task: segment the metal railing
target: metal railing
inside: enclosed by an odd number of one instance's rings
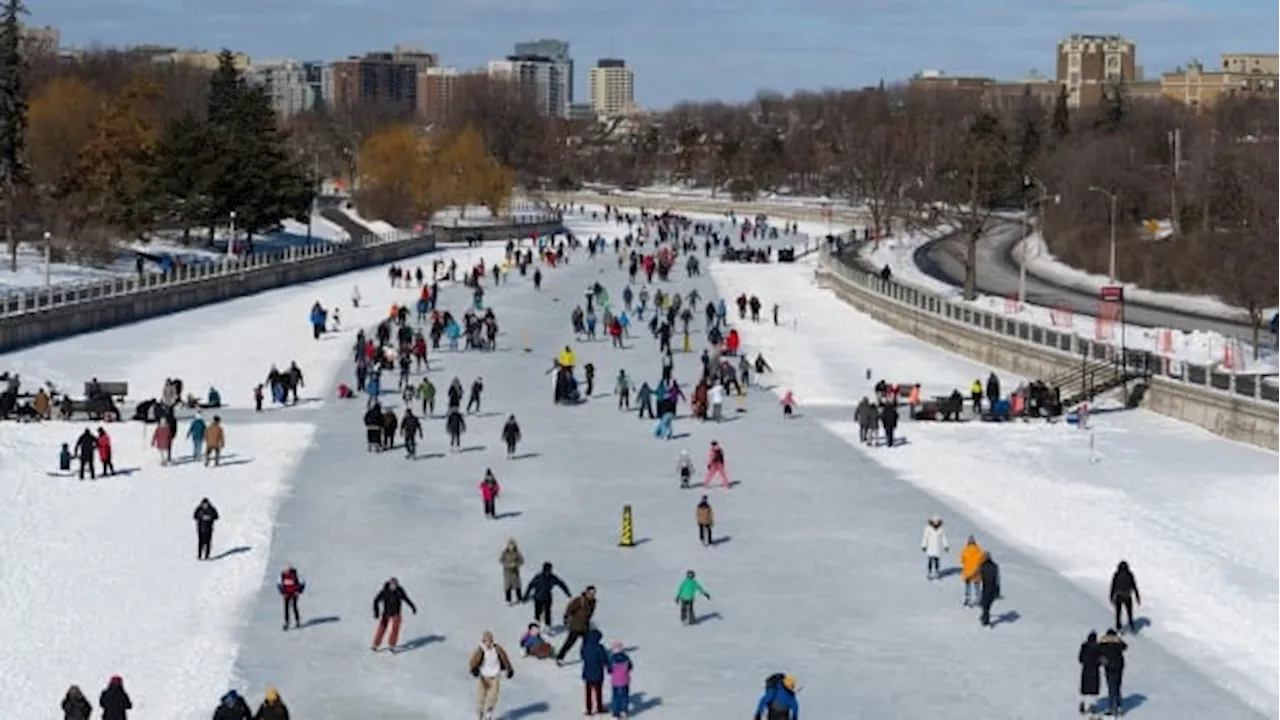
[[[54,284],[49,286],[17,291],[0,296],[0,322],[16,316],[114,297],[141,293],[193,283],[281,264],[301,262],[322,257],[347,253],[364,248],[430,238],[434,232],[395,231],[383,234],[370,233],[339,243],[320,241],[273,251],[266,251],[243,255],[222,256],[205,261],[179,265],[169,271],[133,273],[86,281]],[[521,229],[558,221],[560,217],[553,213],[527,213],[511,219],[508,225],[516,235],[523,234]]]
[[[963,302],[950,300],[916,287],[885,279],[864,269],[847,264],[829,253],[824,253],[820,261],[823,270],[853,284],[903,305],[936,317],[946,322],[986,332],[1002,338],[1028,343],[1083,361],[1109,361],[1124,365],[1130,371],[1219,393],[1269,403],[1280,403],[1280,387],[1265,381],[1264,376],[1223,373],[1212,367],[1182,362],[1143,350],[1125,348],[1123,358],[1119,357],[1121,350],[1112,343],[1097,342],[1076,334],[1027,322],[977,308]]]

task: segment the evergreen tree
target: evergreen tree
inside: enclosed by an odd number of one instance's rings
[[[154,192],[162,201],[162,214],[165,220],[178,223],[184,230],[184,240],[188,239],[190,229],[203,223],[211,216],[211,199],[212,169],[218,165],[218,147],[211,141],[210,125],[202,118],[192,113],[173,121],[166,126],[155,150]]]
[[[28,13],[22,0],[4,0],[0,13],[0,193],[2,197],[5,240],[9,250],[11,270],[17,270],[17,237],[15,233],[15,196],[20,189],[29,185],[30,175],[25,153],[28,115],[25,81],[25,66],[21,44],[21,16]]]
[[[1126,105],[1123,85],[1118,82],[1109,84],[1104,91],[1101,110],[1096,123],[1099,128],[1106,132],[1111,133],[1117,132],[1122,128],[1126,113]]]
[[[1067,90],[1064,85],[1055,100],[1052,116],[1051,127],[1051,137],[1055,143],[1060,142],[1070,134],[1070,119],[1069,98]]]

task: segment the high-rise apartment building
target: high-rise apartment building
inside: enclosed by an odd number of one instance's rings
[[[1083,35],[1073,34],[1057,44],[1056,79],[1066,87],[1069,107],[1083,107],[1095,105],[1103,98],[1108,87],[1137,80],[1136,46],[1132,41],[1117,35]]]
[[[307,110],[316,110],[328,106],[327,88],[327,63],[319,61],[308,61],[303,63],[303,71],[305,84],[307,89],[305,105]]]
[[[489,61],[487,71],[490,77],[514,83],[532,94],[539,113],[550,116],[568,118],[570,105],[569,84],[570,67],[565,63],[543,56],[513,55],[504,60]]]
[[[428,67],[422,57],[401,55],[395,52],[372,52],[360,57],[353,56],[330,64],[330,85],[329,94],[335,107],[348,107],[363,103],[380,103],[404,105],[415,109],[417,105],[417,78],[419,70]]]
[[[259,61],[253,64],[245,74],[248,81],[260,85],[270,100],[273,109],[280,118],[287,119],[310,108],[310,91],[307,80],[307,74],[303,62],[293,59]]]
[[[28,56],[47,55],[57,55],[60,47],[60,32],[57,28],[50,26],[37,27],[21,25],[19,41],[22,52]]]
[[[513,55],[520,56],[531,56],[548,58],[554,62],[567,66],[566,77],[567,100],[566,105],[572,105],[575,101],[575,67],[568,42],[555,39],[540,39],[538,40],[515,43],[513,49]]]
[[[452,109],[455,96],[460,82],[464,75],[453,67],[430,67],[419,72],[417,78],[418,83],[416,112],[419,117],[431,122],[438,122],[447,118]]]
[[[634,74],[622,59],[600,59],[589,72],[589,90],[590,104],[597,115],[604,117],[617,117],[628,111],[634,104]]]

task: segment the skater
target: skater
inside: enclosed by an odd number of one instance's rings
[[[220,416],[215,415],[211,425],[207,428],[205,438],[205,456],[204,463],[206,467],[212,462],[216,466],[220,465],[221,454],[225,444],[225,427],[222,423]]]
[[[436,388],[429,378],[424,377],[418,387],[417,394],[421,402],[421,411],[423,415],[429,417],[434,415]]]
[[[289,720],[289,712],[279,695],[278,690],[274,687],[270,687],[265,691],[263,703],[259,707],[257,713],[254,717],[254,720]]]
[[[680,584],[677,591],[676,602],[680,611],[680,619],[683,624],[688,625],[696,624],[697,618],[694,605],[697,595],[702,595],[705,599],[710,600],[710,595],[705,591],[696,578],[696,573],[692,570],[688,570],[685,577]]]
[[[524,656],[539,659],[547,659],[554,654],[554,647],[542,637],[540,625],[536,622],[528,624],[526,632],[519,640]]]
[[[632,388],[630,379],[627,375],[625,369],[619,370],[615,384],[615,392],[618,398],[618,410],[631,410],[630,396]]]
[[[610,705],[612,718],[627,718],[629,713],[629,705],[631,673],[634,666],[621,641],[615,640],[611,645],[607,665],[610,677],[611,692]]]
[[[724,386],[719,382],[713,382],[708,389],[707,396],[710,407],[710,418],[716,422],[721,422],[725,392]]]
[[[926,571],[928,580],[940,579],[940,560],[942,553],[949,552],[949,544],[945,532],[942,519],[935,515],[928,520],[924,529],[921,544],[922,552],[926,553],[927,563]]]
[[[71,685],[68,689],[61,704],[61,708],[64,714],[64,720],[89,720],[92,713],[92,706],[85,697],[78,685]]]
[[[552,612],[553,590],[559,588],[567,598],[573,596],[566,584],[553,571],[553,564],[545,561],[539,574],[534,577],[526,588],[523,596],[525,601],[532,599],[534,606],[534,621],[540,622],[547,627],[550,633]]]
[[[784,393],[784,394],[780,400],[780,405],[782,406],[784,419],[790,419],[794,417],[794,409],[796,402],[792,391],[788,389]]]
[[[582,677],[584,688],[585,716],[606,713],[603,706],[602,691],[604,677],[609,661],[609,655],[603,646],[601,633],[593,627],[585,633],[580,651],[580,657],[582,664]]]
[[[989,552],[985,552],[978,573],[982,585],[980,600],[981,613],[980,620],[981,625],[985,627],[991,627],[990,614],[991,605],[1000,597],[999,567],[992,558]]]
[[[132,708],[132,702],[123,685],[123,679],[118,675],[114,675],[109,680],[108,686],[100,693],[99,705],[102,710],[101,720],[127,720],[127,714]]]
[[[520,569],[524,563],[524,559],[515,539],[510,537],[500,556],[500,562],[503,572],[504,600],[510,605],[523,602],[524,598],[522,591],[523,586],[520,576]]]
[[[86,428],[76,441],[76,452],[79,463],[79,479],[84,480],[86,467],[89,473],[90,479],[96,479],[96,474],[94,458],[97,453],[97,441],[90,430]]]
[[[243,697],[235,690],[228,690],[220,699],[218,708],[214,711],[213,720],[253,720],[252,712]]]
[[[192,443],[192,454],[191,461],[194,462],[200,460],[203,454],[203,448],[207,432],[207,425],[202,416],[201,412],[197,411],[189,424],[186,436]]]
[[[871,446],[875,444],[876,436],[876,430],[879,420],[875,406],[864,396],[855,409],[855,419],[859,427],[859,440],[865,445]]]
[[[501,487],[490,469],[486,469],[484,477],[478,486],[482,497],[484,514],[486,518],[496,519],[496,500],[501,491]]]
[[[1141,600],[1136,580],[1126,561],[1120,561],[1111,579],[1109,595],[1114,608],[1115,618],[1114,627],[1119,631],[1125,626],[1121,624],[1121,613],[1122,609],[1126,610],[1128,622],[1127,626],[1130,633],[1136,632],[1133,616],[1133,608],[1135,603],[1141,607]]]
[[[286,565],[281,573],[277,588],[282,598],[284,621],[282,629],[286,632],[289,628],[290,615],[292,615],[295,630],[301,627],[298,606],[298,599],[305,589],[305,584],[301,581],[295,568],[290,565]]]
[[[447,414],[445,423],[447,432],[449,436],[449,446],[451,451],[456,451],[461,448],[461,437],[466,429],[466,425],[464,417],[457,407],[452,407]]]
[[[596,587],[588,586],[581,595],[572,599],[565,608],[564,620],[568,633],[566,638],[557,654],[557,663],[562,664],[568,652],[578,640],[586,637],[591,625],[591,620],[596,609]]]
[[[1078,654],[1078,661],[1081,666],[1081,672],[1079,688],[1081,699],[1078,709],[1080,715],[1095,714],[1097,703],[1096,699],[1100,692],[1101,655],[1096,632],[1091,630],[1085,641],[1080,647]]]
[[[521,440],[521,430],[514,414],[511,414],[505,423],[501,432],[502,440],[506,446],[508,459],[512,459],[515,455],[519,441]]]
[[[693,467],[690,455],[688,449],[681,449],[677,464],[677,468],[680,479],[680,485],[683,490],[691,487],[691,480]]]
[[[470,387],[466,410],[467,413],[475,412],[477,413],[481,412],[481,399],[484,386],[482,377],[477,377],[473,382]]]
[[[96,446],[103,476],[114,476],[115,471],[113,460],[112,443],[111,438],[107,433],[104,428],[100,427],[97,429]]]
[[[1099,657],[1104,673],[1109,703],[1109,714],[1117,717],[1121,714],[1123,705],[1122,684],[1125,667],[1124,651],[1128,648],[1115,629],[1109,629],[1098,642]]]
[[[647,381],[643,381],[636,392],[635,400],[638,408],[636,416],[640,419],[655,419],[653,405],[652,403],[654,392]]]
[[[713,535],[714,513],[709,503],[708,496],[703,495],[696,508],[695,517],[699,532],[699,537],[700,541],[703,546],[710,546],[714,545]]]
[[[512,678],[514,674],[513,667],[505,650],[502,646],[495,643],[492,633],[486,629],[483,634],[479,645],[470,657],[469,670],[472,676],[478,679],[476,700],[477,718],[481,720],[493,720],[495,711],[499,698],[501,677]]]
[[[961,574],[964,587],[964,596],[963,605],[971,608],[973,601],[981,596],[981,581],[979,570],[985,553],[975,540],[974,536],[970,535],[967,539],[966,543],[960,554]]]
[[[722,447],[716,441],[712,441],[710,447],[708,458],[707,471],[704,481],[704,487],[709,487],[713,478],[718,477],[721,479],[723,487],[728,488],[732,486],[725,470],[725,459]]]
[[[880,421],[882,427],[885,435],[885,446],[891,448],[895,446],[895,434],[899,419],[899,414],[894,402],[887,402],[881,406],[879,413]]]
[[[758,704],[754,720],[799,720],[799,707],[796,695],[797,689],[797,682],[794,676],[776,673],[765,680],[765,691]]]
[[[73,457],[68,443],[62,443],[59,453],[59,472],[66,473],[68,477],[71,473]]]
[[[410,408],[405,407],[403,419],[400,422],[400,431],[403,437],[406,451],[406,458],[411,459],[416,458],[417,441],[423,437],[424,433],[420,421]]]
[[[207,498],[203,498],[198,505],[193,514],[197,529],[198,549],[197,554],[198,560],[210,560],[210,554],[214,525],[220,516],[217,510]]]
[[[375,598],[373,605],[374,616],[378,621],[371,650],[376,652],[380,649],[384,636],[389,628],[388,646],[391,652],[396,652],[402,623],[402,605],[408,605],[414,614],[417,615],[417,608],[394,576],[386,582]]]

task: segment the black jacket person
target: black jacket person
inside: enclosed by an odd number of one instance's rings
[[[457,407],[452,407],[449,411],[445,422],[446,430],[449,436],[451,450],[458,450],[461,446],[461,437],[466,429],[465,419]]]
[[[91,478],[96,478],[94,459],[97,448],[97,440],[91,431],[87,429],[79,437],[76,442],[76,453],[79,464],[79,479],[84,480],[86,467]]]
[[[558,588],[569,598],[571,593],[567,586],[553,571],[552,563],[545,562],[540,573],[533,578],[526,589],[524,595],[526,599],[532,598],[534,605],[534,621],[542,623],[546,628],[551,628],[553,589]]]
[[[371,649],[375,651],[380,648],[384,635],[389,627],[390,631],[388,642],[390,649],[394,652],[397,647],[401,626],[402,605],[408,605],[414,614],[418,612],[416,606],[411,600],[395,578],[390,578],[375,598],[373,605],[374,616],[378,623]]]
[[[1124,653],[1127,647],[1117,634],[1115,630],[1109,629],[1098,642],[1098,651],[1103,669],[1112,713],[1118,715],[1123,699],[1122,684],[1125,667]]]
[[[994,561],[989,553],[985,553],[978,571],[982,586],[980,605],[982,611],[980,621],[983,626],[990,626],[990,609],[994,602],[1001,596],[999,567]]]
[[[1123,627],[1121,623],[1121,612],[1122,608],[1127,612],[1128,626],[1131,633],[1135,628],[1133,618],[1133,608],[1135,600],[1140,607],[1141,601],[1136,581],[1126,561],[1121,561],[1113,575],[1110,585],[1109,598],[1114,607],[1115,617],[1114,627],[1118,630]]]
[[[504,425],[501,433],[502,439],[506,446],[508,457],[514,455],[521,437],[521,429],[514,415],[511,414]]]
[[[210,556],[211,545],[215,521],[219,520],[219,514],[208,498],[203,498],[193,513],[193,518],[196,524],[198,543],[198,551],[197,555],[199,560],[208,560]]]

